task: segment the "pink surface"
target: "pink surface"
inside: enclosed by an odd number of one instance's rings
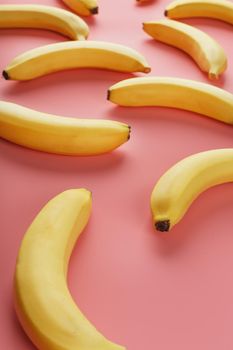
[[[233,184],[228,184],[209,190],[196,201],[183,220],[168,234],[155,233],[151,223],[149,201],[151,190],[158,179],[168,167],[184,157],[203,150],[233,146],[233,127],[191,113],[160,108],[130,109],[119,108],[106,101],[106,89],[114,83],[131,75],[91,70],[62,72],[25,83],[0,81],[0,98],[43,111],[61,115],[113,119],[123,121],[132,125],[132,139],[113,153],[99,157],[77,158],[50,155],[28,150],[5,141],[0,140],[0,217],[0,228],[2,239],[0,247],[1,302],[0,323],[0,348],[6,350],[35,349],[21,329],[15,316],[12,304],[12,280],[17,252],[24,233],[38,211],[49,199],[61,191],[74,187],[87,187],[93,191],[93,212],[90,223],[78,243],[71,260],[69,275],[69,284],[74,298],[91,321],[109,338],[126,346],[128,350],[198,350],[228,350],[233,348],[233,231]],[[207,82],[207,78],[189,57],[176,49],[155,42],[143,33],[141,22],[160,18],[167,1],[159,0],[143,7],[136,6],[133,0],[99,0],[100,14],[96,17],[88,20],[91,30],[90,39],[112,41],[128,45],[137,49],[144,54],[153,68],[151,75],[167,75],[194,79]],[[60,35],[38,30],[0,30],[1,55],[0,70],[17,54],[40,45],[66,40]],[[212,20],[198,19],[185,21],[213,35],[226,50],[229,60],[229,69],[218,84],[233,93],[233,65],[232,26]],[[62,6],[61,1],[45,0],[39,3]]]

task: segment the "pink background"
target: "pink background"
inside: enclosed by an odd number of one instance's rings
[[[74,298],[88,317],[104,335],[132,350],[177,350],[228,350],[233,348],[233,185],[228,184],[209,190],[197,200],[182,221],[168,234],[156,233],[152,227],[149,203],[150,194],[155,183],[166,169],[182,158],[197,152],[214,148],[233,147],[233,131],[231,126],[191,113],[160,108],[127,109],[116,107],[105,99],[107,88],[116,82],[132,75],[92,70],[79,70],[67,72],[61,72],[26,83],[0,81],[0,98],[46,112],[70,116],[115,119],[128,123],[133,127],[131,140],[113,153],[104,156],[84,158],[57,156],[31,151],[5,141],[0,140],[0,230],[2,238],[0,248],[1,301],[0,324],[0,348],[6,350],[16,350],[34,349],[17,322],[12,305],[12,278],[18,249],[25,231],[41,207],[53,196],[66,189],[76,187],[87,187],[93,191],[93,213],[88,227],[79,241],[72,257],[69,272],[69,284]],[[100,14],[94,18],[87,20],[91,30],[90,39],[111,41],[129,45],[145,55],[152,67],[151,75],[183,77],[208,82],[207,78],[189,57],[176,49],[153,41],[141,30],[143,21],[161,18],[167,1],[158,0],[146,6],[136,6],[133,0],[99,0]],[[1,53],[0,70],[17,54],[40,45],[67,40],[60,35],[40,30],[0,30]],[[229,68],[217,85],[233,93],[233,63],[232,26],[212,20],[202,19],[184,21],[204,30],[218,40],[226,50],[229,61]],[[41,4],[63,6],[60,0],[40,0]],[[37,2],[24,0],[24,4]]]

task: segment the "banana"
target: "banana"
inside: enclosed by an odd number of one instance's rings
[[[77,40],[85,40],[89,33],[89,27],[81,18],[74,14],[68,11],[54,7],[50,6],[36,5],[32,5],[26,4],[24,5],[0,5],[0,28],[30,28],[45,29],[57,32],[69,37],[70,39]]]
[[[6,80],[30,80],[56,71],[78,68],[95,68],[119,71],[122,72],[140,72],[149,73],[151,69],[143,56],[136,51],[132,49],[122,45],[112,43],[95,41],[77,41],[73,42],[65,42],[47,45],[26,52],[17,57],[7,66],[3,72],[3,75]]]
[[[85,350],[89,349],[104,350],[124,350],[124,348],[109,341],[101,334],[96,329],[85,317],[75,303],[68,289],[67,282],[67,269],[71,252],[77,239],[85,227],[89,219],[92,205],[91,193],[85,189],[72,189],[59,194],[47,203],[38,214],[26,232],[20,248],[15,269],[14,284],[14,293],[15,307],[19,320],[28,336],[39,350]]]
[[[170,18],[176,18],[174,19],[193,17],[204,17],[217,19],[228,23],[233,25],[233,5],[232,1],[222,0],[178,0],[170,3],[166,8],[165,12],[165,16],[167,16]]]
[[[203,152],[190,156],[180,161],[169,169],[159,180],[152,191],[151,198],[151,209],[155,228],[159,231],[169,231],[173,226],[179,222],[187,211],[194,200],[203,192],[211,187],[228,182],[233,182],[233,148],[229,149],[220,149]]]
[[[202,71],[207,72],[210,79],[216,79],[227,69],[227,60],[226,55],[222,47],[217,42],[204,32],[191,26],[175,21],[166,19],[157,21],[143,23],[143,27],[144,31],[155,39],[164,43],[177,47],[191,56],[198,65]]]
[[[55,116],[32,110],[16,104],[8,102],[0,101],[0,137],[17,144],[32,149],[56,154],[85,156],[90,155],[97,155],[111,151],[118,147],[129,139],[130,131],[130,127],[125,124],[116,121],[95,119],[81,119]]]
[[[194,112],[210,117],[229,124],[233,124],[233,95],[230,93],[224,90],[211,85],[191,80],[167,77],[149,77],[147,78],[133,78],[122,81],[112,86],[108,91],[108,99],[114,103],[123,106],[130,106],[134,107],[139,106],[160,106],[177,108]]]
[[[96,0],[63,0],[64,3],[71,9],[75,12],[83,16],[88,16],[98,14],[99,8],[98,9],[98,4]]]

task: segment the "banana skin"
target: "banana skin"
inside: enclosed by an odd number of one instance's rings
[[[57,32],[68,37],[73,40],[85,40],[88,36],[89,32],[89,28],[85,21],[84,21],[78,16],[74,14],[69,11],[55,7],[42,5],[32,5],[28,4],[22,5],[10,4],[12,5],[0,5],[0,28],[28,28],[45,29]]]
[[[66,155],[86,156],[97,155],[112,151],[127,141],[130,137],[130,126],[116,121],[96,119],[84,119],[56,116],[33,110],[20,105],[4,101],[0,101],[0,137],[17,144],[28,148],[44,152]]]
[[[115,104],[122,106],[134,107],[153,106],[168,107],[181,109],[201,114],[228,124],[233,124],[233,95],[229,92],[217,87],[204,83],[192,80],[170,77],[141,77],[139,78],[133,78],[124,80],[116,84],[109,88],[107,98]]]
[[[233,25],[233,5],[232,1],[224,0],[177,0],[170,3],[166,8],[165,12],[165,16],[175,19],[186,18],[203,17],[217,19]]]
[[[97,41],[74,41],[72,42],[67,42],[52,44],[40,47],[26,52],[13,59],[3,71],[3,77],[7,80],[29,80],[43,76],[47,74],[63,70],[78,68],[93,68],[111,70],[123,72],[140,72],[149,73],[151,70],[145,58],[138,52],[126,46],[113,43]]]
[[[174,20],[164,19],[166,20],[152,21],[143,23],[143,28],[146,33],[156,40],[175,47],[183,51],[193,58],[201,70],[207,73],[210,79],[218,79],[221,74],[227,69],[227,58],[224,50],[214,39],[202,31],[186,24]]]
[[[63,4],[64,3],[72,10],[78,14],[84,16],[89,16],[98,14],[99,10],[98,4],[96,0],[63,0]]]
[[[39,350],[86,350],[90,349],[103,350],[124,350],[126,349],[108,340],[89,322],[72,298],[67,285],[67,270],[70,256],[76,241],[87,224],[91,213],[92,199],[90,191],[83,189],[71,189],[63,192],[52,199],[43,207],[26,232],[20,247],[17,259],[14,277],[14,299],[15,309],[19,320],[25,332]]]
[[[151,198],[151,209],[153,221],[153,224],[158,231],[165,232],[171,230],[183,217],[193,202],[201,193],[210,188],[217,185],[229,182],[233,182],[233,148],[229,149],[219,149],[198,153],[190,156],[180,161],[169,169],[159,180],[152,191]]]

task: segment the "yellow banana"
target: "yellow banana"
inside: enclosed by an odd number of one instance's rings
[[[136,51],[132,49],[122,45],[112,43],[95,41],[78,41],[74,42],[65,42],[47,45],[26,52],[17,57],[7,66],[3,72],[4,79],[19,80],[30,80],[56,71],[78,68],[95,68],[119,71],[124,72],[143,72],[148,73],[150,72],[150,68],[144,57]]]
[[[99,8],[98,9],[98,4],[96,0],[63,0],[64,3],[71,9],[75,12],[83,16],[88,16],[98,14]]]
[[[172,2],[166,7],[165,14],[167,16],[174,19],[194,17],[204,17],[217,19],[228,23],[233,24],[233,5],[232,1],[224,0],[178,0]]]
[[[207,72],[210,79],[216,79],[224,72],[227,67],[227,60],[226,55],[222,47],[213,39],[208,35],[202,31],[186,24],[171,20],[166,19],[157,21],[143,23],[143,27],[144,31],[155,39],[164,43],[177,47],[191,56],[198,65],[202,71]]]
[[[176,224],[180,221],[194,200],[205,190],[216,185],[228,182],[233,182],[233,149],[217,149],[196,154],[188,157],[182,160],[169,169],[159,180],[153,190],[151,197],[151,207],[154,225],[157,230],[162,231],[168,231]]]
[[[130,127],[125,124],[116,121],[95,119],[81,119],[55,116],[32,110],[16,104],[8,102],[0,101],[0,137],[17,144],[23,146],[33,149],[45,152],[67,155],[78,155],[82,156],[102,154],[113,150],[118,147],[129,139],[130,131]]]
[[[147,78],[133,78],[122,81],[112,86],[108,91],[108,99],[114,103],[123,106],[160,106],[177,108],[194,112],[210,117],[229,124],[233,124],[233,95],[225,90],[218,88],[214,86],[196,81],[177,78],[165,77],[149,77]]]
[[[69,37],[70,39],[77,40],[85,40],[89,33],[89,27],[81,18],[74,14],[70,12],[56,7],[40,5],[28,5],[30,4],[20,5],[13,4],[11,5],[0,5],[0,28],[30,28],[45,29],[57,32]]]
[[[17,260],[14,281],[14,291],[15,307],[19,320],[28,336],[39,350],[86,350],[90,349],[103,350],[124,350],[124,348],[109,341],[101,334],[96,329],[85,317],[75,303],[68,289],[66,278],[69,259],[74,245],[89,219],[92,204],[91,193],[85,189],[72,189],[59,194],[47,203],[34,220],[27,231],[21,245]]]

